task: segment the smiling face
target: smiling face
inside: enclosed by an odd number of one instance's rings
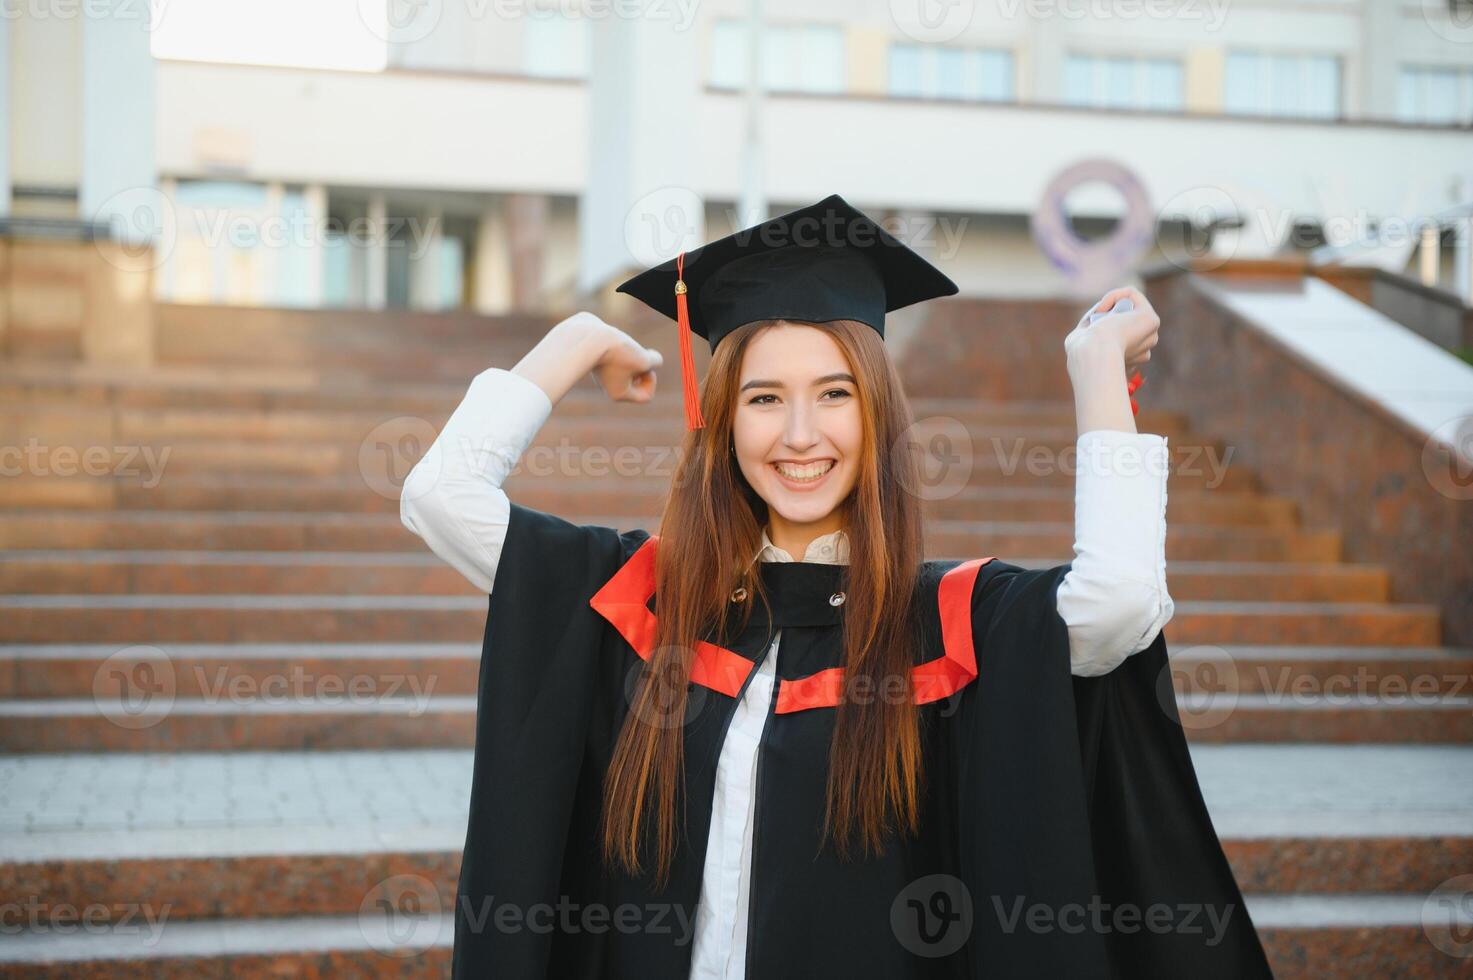
[[[733,426],[733,440],[740,471],[754,490],[768,505],[771,540],[801,560],[808,541],[844,526],[842,505],[858,479],[863,441],[862,412],[854,373],[841,347],[828,333],[807,324],[783,323],[764,330],[746,347],[742,361]]]

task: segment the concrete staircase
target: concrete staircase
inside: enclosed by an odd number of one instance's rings
[[[0,365],[0,443],[20,449],[21,471],[0,483],[0,896],[18,896],[24,929],[0,942],[0,976],[442,975],[447,971],[455,877],[464,832],[484,598],[398,523],[397,486],[480,367],[512,364],[548,326],[542,320],[159,307],[158,366],[128,372],[39,364]],[[1386,569],[1343,561],[1336,529],[1301,527],[1293,502],[1262,493],[1253,473],[1220,461],[1224,450],[1149,408],[1148,389],[1140,428],[1167,435],[1174,450],[1168,553],[1176,616],[1168,627],[1179,703],[1209,803],[1280,977],[1473,975],[1466,936],[1438,927],[1443,901],[1468,901],[1455,876],[1473,870],[1473,652],[1443,647],[1435,608],[1391,601]],[[1016,451],[1044,446],[1053,460],[1074,441],[1072,408],[1064,401],[985,404],[913,390],[916,416],[965,428],[974,445],[971,475],[955,495],[928,503],[930,554],[1050,564],[1070,557],[1073,469],[1015,467]],[[508,488],[513,498],[582,522],[651,526],[681,433],[678,380],[667,370],[654,406],[614,406],[589,386],[565,398]],[[603,447],[638,447],[623,469]]]

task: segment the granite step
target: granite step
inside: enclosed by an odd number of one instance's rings
[[[0,513],[0,550],[69,549],[391,551],[424,551],[424,542],[405,527],[397,514],[259,511],[125,511],[15,510]],[[1172,529],[1165,544],[1168,560],[1335,562],[1341,557],[1340,533],[1331,530],[1266,527],[1221,527],[1190,525]],[[928,524],[926,548],[932,555],[1055,556],[1062,562],[1073,555],[1073,527],[1064,523],[932,520]],[[658,526],[653,516],[595,515],[580,522],[628,530]],[[536,499],[525,494],[512,499]]]
[[[0,366],[0,403],[59,407],[96,406],[187,409],[363,411],[388,414],[448,416],[480,367],[466,367],[457,381],[367,383],[325,376],[315,370],[234,366],[164,365],[141,369],[79,364],[33,365],[11,363]],[[913,416],[955,418],[973,426],[1039,425],[1065,429],[1076,424],[1073,405],[1064,401],[987,402],[975,399],[911,397]],[[661,385],[651,403],[639,405],[611,402],[591,380],[584,379],[556,406],[556,416],[622,417],[627,419],[664,418],[678,424],[683,410],[679,386]],[[1147,407],[1135,419],[1140,432],[1184,431],[1182,416]]]
[[[157,680],[148,676],[135,689],[140,695],[123,701],[90,698],[0,700],[0,753],[136,752],[390,748],[470,748],[474,743],[476,697],[433,694],[388,677],[391,687],[374,689],[372,683],[385,679],[374,675],[361,689],[339,690],[331,679],[308,678],[305,695],[287,685],[269,690],[226,688],[213,698],[175,698],[152,686]]]
[[[332,684],[345,691],[356,686],[389,693],[398,688],[445,694],[475,694],[480,643],[370,642],[352,643],[158,643],[129,648],[113,643],[0,644],[0,698],[46,698],[121,697],[131,679],[150,675],[169,685],[174,696],[200,699],[240,685],[259,691],[302,689],[309,683]],[[1415,702],[1473,693],[1473,650],[1434,647],[1202,646],[1172,648],[1174,688],[1184,695],[1206,692],[1260,695],[1276,700],[1343,702],[1371,698]]]
[[[345,440],[275,440],[195,437],[164,440],[156,436],[137,440],[92,435],[61,443],[22,443],[28,476],[117,473],[155,484],[163,478],[231,474],[327,478],[354,476],[396,485],[433,440],[435,427],[424,419],[400,416],[388,419]],[[609,477],[626,482],[629,489],[658,490],[668,488],[681,454],[667,434],[649,438],[560,437],[554,431],[551,442],[538,442],[523,455],[514,478],[553,481]],[[1076,465],[1072,437],[1047,440],[1016,440],[995,448],[989,444],[924,464],[927,481],[917,492],[935,500],[970,486],[1073,487]],[[1253,473],[1227,456],[1174,444],[1171,459],[1171,487],[1183,489],[1255,490],[1259,486]]]
[[[0,555],[0,592],[36,594],[72,593],[209,594],[217,593],[304,594],[484,595],[457,571],[427,551],[377,552],[239,551],[174,550],[170,551],[57,549],[12,551]],[[1171,561],[1167,575],[1174,600],[1212,599],[1257,601],[1384,602],[1388,597],[1387,573],[1382,566],[1333,563]],[[1023,567],[1043,567],[1055,563],[1044,559],[1013,559]]]
[[[0,643],[85,643],[104,637],[115,643],[316,641],[338,642],[370,638],[385,642],[474,640],[481,635],[488,609],[486,596],[378,595],[73,595],[0,595]],[[1441,641],[1437,608],[1419,604],[1179,601],[1166,633],[1172,645],[1271,643],[1362,646],[1435,646]]]
[[[1,757],[0,893],[30,895],[28,924],[0,945],[0,975],[73,975],[81,968],[141,976],[316,970],[443,976],[449,951],[455,879],[468,804],[470,752],[451,750],[394,750]],[[1437,917],[1438,901],[1473,863],[1473,748],[1421,746],[1192,746],[1205,797],[1278,977],[1322,976],[1326,957],[1367,968],[1369,976],[1449,976],[1459,962]],[[91,908],[96,930],[46,929],[57,910]],[[414,920],[386,922],[384,908],[415,912]]]
[[[0,950],[0,978],[69,978],[80,975],[166,980],[206,977],[359,976],[441,979],[450,971],[454,926],[449,913],[427,914],[418,911],[411,917],[397,914],[393,923],[366,916],[172,922],[155,933],[135,925],[96,933],[24,934]],[[1326,963],[1347,964],[1351,971],[1335,975],[1420,980],[1462,975],[1456,960],[1432,944],[1421,925],[1420,898],[1322,898],[1286,904],[1245,896],[1277,980],[1324,980]]]
[[[20,432],[46,446],[106,441],[134,444],[151,442],[199,440],[330,442],[355,445],[371,435],[393,438],[396,425],[411,434],[436,433],[455,405],[427,416],[368,410],[145,408],[30,404],[0,409],[0,432]],[[998,421],[972,413],[959,418],[951,415],[927,416],[916,419],[916,434],[924,441],[929,434],[944,431],[970,441],[972,453],[988,452],[1004,456],[1041,446],[1058,453],[1073,447],[1077,436],[1075,425],[1048,425],[1025,417]],[[565,440],[572,444],[633,445],[672,449],[681,445],[685,430],[672,428],[666,415],[647,415],[625,418],[590,415],[567,415],[555,410],[538,434],[538,444],[556,446]],[[1157,432],[1173,445],[1186,442],[1206,452],[1210,447],[1194,439],[1177,418]],[[1209,449],[1221,458],[1227,450],[1214,442]]]
[[[0,484],[0,507],[38,509],[328,511],[344,513],[397,513],[402,482],[366,494],[363,478],[245,475],[229,478],[205,475],[169,476],[159,482],[109,476],[13,477]],[[1072,522],[1074,502],[1072,488],[968,487],[941,499],[922,501],[927,517],[960,520],[982,515],[1002,521]],[[1169,525],[1203,525],[1293,527],[1299,522],[1293,501],[1250,491],[1173,489],[1168,494]],[[549,486],[538,499],[539,508],[556,514],[659,514],[665,489],[630,489],[592,479],[586,483]]]
[[[406,692],[476,695],[481,643],[221,643],[159,644],[130,648],[108,643],[0,645],[0,698],[121,698],[139,678],[151,678],[178,697],[196,699],[257,692],[262,699],[323,690],[391,695]]]
[[[0,699],[0,753],[213,751],[236,748],[279,750],[344,748],[465,747],[473,746],[476,697],[426,690],[417,675],[378,672],[352,676],[355,683],[344,687],[338,674],[312,675],[292,670],[271,677],[269,685],[258,685],[253,678],[221,669],[184,681],[212,686],[207,697],[181,697],[171,690],[170,677],[147,672],[115,681],[105,674],[98,683],[127,683],[127,697]],[[1190,741],[1206,744],[1249,743],[1473,744],[1473,695],[1441,693],[1417,697],[1368,695],[1346,698],[1189,691],[1177,695],[1179,717]]]

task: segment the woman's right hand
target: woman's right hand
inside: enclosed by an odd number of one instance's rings
[[[608,348],[592,370],[599,385],[612,400],[645,403],[650,401],[656,389],[656,369],[662,365],[663,357],[658,350],[645,347],[622,330],[600,320],[598,324],[607,332]]]
[[[662,363],[662,355],[654,349],[644,347],[622,330],[585,311],[577,313],[558,323],[512,370],[540,385],[555,405],[583,376],[591,372],[604,392],[614,401],[649,402],[655,391],[655,371]]]

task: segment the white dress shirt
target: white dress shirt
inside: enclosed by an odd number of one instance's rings
[[[1147,646],[1175,611],[1165,580],[1166,439],[1159,435],[1096,430],[1079,435],[1075,498],[1075,558],[1057,592],[1057,608],[1068,629],[1072,672],[1083,677],[1104,674]],[[401,495],[401,522],[481,590],[491,593],[510,516],[510,501],[501,487],[552,411],[551,401],[538,385],[513,372],[495,368],[480,372],[428,451],[407,476]],[[780,629],[743,693],[721,749],[693,952],[691,980],[742,980],[744,973],[757,754],[772,704]],[[848,563],[849,536],[841,529],[811,541],[803,561]],[[757,560],[793,561],[791,554],[773,545],[764,529]]]
[[[739,980],[744,977],[752,844],[755,823],[756,755],[770,712],[775,684],[775,668],[782,630],[777,629],[761,663],[743,693],[727,731],[717,769],[713,806],[692,957],[691,980]],[[808,546],[803,561],[846,565],[850,554],[847,534],[841,529],[814,539]],[[764,528],[757,560],[794,562],[791,554],[773,544]]]

